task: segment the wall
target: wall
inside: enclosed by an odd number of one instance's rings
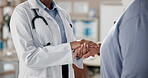
[[[123,11],[123,9],[122,4],[118,1],[113,2],[109,1],[104,1],[106,2],[101,3],[100,16],[101,16],[100,19],[100,40],[103,41],[105,37],[108,33],[111,28],[114,24],[114,22],[118,20],[118,19],[121,15]]]
[[[98,19],[99,15],[99,5],[100,7],[99,3],[100,5],[100,0],[55,0],[56,2],[63,1],[63,2],[67,1],[72,3],[72,6],[75,6],[74,5],[74,3],[77,2],[88,2],[89,6],[89,12],[90,10],[90,9],[95,8],[96,10],[95,17],[97,17]],[[90,13],[78,14],[77,14],[73,12],[74,13],[70,13],[73,18],[84,18],[88,17],[88,14]],[[75,7],[73,7],[71,7],[73,8]]]

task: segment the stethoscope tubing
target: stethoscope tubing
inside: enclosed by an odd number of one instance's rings
[[[35,9],[33,9],[33,11],[35,15],[35,16],[32,20],[32,28],[34,32],[34,33],[38,40],[41,45],[43,45],[43,47],[48,46],[52,44],[51,42],[54,42],[52,41],[48,42],[46,45],[42,44],[42,41],[36,31],[35,23],[36,19],[42,19],[46,26],[48,26],[50,33],[51,31],[52,37],[53,39],[53,34],[50,28],[48,23],[47,22],[44,17],[38,15]],[[53,40],[52,38],[51,40]]]

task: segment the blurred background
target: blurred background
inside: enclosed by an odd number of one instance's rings
[[[75,35],[77,39],[85,39],[90,40],[96,42],[102,42],[104,38],[110,29],[114,24],[117,19],[118,21],[118,19],[123,12],[123,8],[121,2],[121,0],[55,0],[59,6],[60,6],[69,12],[70,15],[72,19],[74,26],[75,26],[74,31]],[[18,67],[19,67],[18,63],[19,63],[11,38],[9,26],[10,19],[14,8],[19,4],[27,0],[0,0],[0,78],[17,78],[19,72]],[[90,57],[84,60],[84,70],[81,70],[77,68],[74,66],[76,78],[99,78],[100,74],[100,57],[96,55],[95,57]]]

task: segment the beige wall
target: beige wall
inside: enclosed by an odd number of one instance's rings
[[[100,5],[98,4],[100,4],[100,0],[54,0],[57,1],[71,1],[73,5],[74,2],[83,1],[88,1],[89,5],[89,9],[94,8],[96,8],[96,15],[94,16],[99,17],[99,9]],[[88,12],[87,14],[79,14],[71,13],[71,15],[72,17],[77,18],[78,16],[78,18],[82,17],[86,18],[88,16]]]
[[[89,5],[89,9],[94,8],[96,9],[96,12],[95,17],[100,18],[99,14],[100,16],[99,12],[100,14],[100,5],[101,1],[122,1],[120,0],[54,0],[58,2],[59,1],[71,1],[73,5],[74,2],[81,1],[88,1]],[[88,13],[86,14],[79,14],[71,13],[71,15],[70,13],[71,17],[76,18],[80,18],[84,17],[84,18],[88,17]]]

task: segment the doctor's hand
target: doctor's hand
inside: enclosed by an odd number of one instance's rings
[[[75,41],[70,43],[72,51],[73,50],[75,50],[81,46],[81,42],[79,41]]]

